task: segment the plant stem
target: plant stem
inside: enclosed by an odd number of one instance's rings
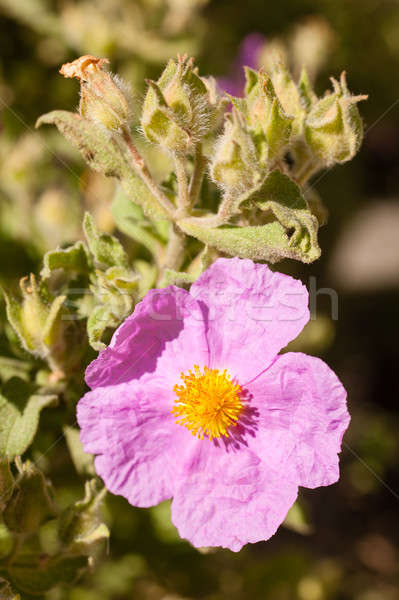
[[[189,187],[189,191],[190,205],[193,206],[197,203],[199,196],[207,163],[205,158],[202,153],[202,145],[198,144],[195,150],[194,163],[194,167]]]
[[[178,186],[178,193],[177,202],[180,214],[181,213],[185,214],[190,207],[190,201],[188,183],[185,167],[184,161],[181,156],[176,153],[173,155],[176,173]]]
[[[225,193],[222,200],[218,210],[217,216],[219,221],[223,222],[227,221],[233,214],[233,209],[236,198],[234,194],[230,191]]]
[[[173,205],[154,180],[144,160],[137,149],[132,139],[130,132],[127,127],[124,127],[122,131],[122,136],[129,150],[134,169],[141,178],[158,202],[161,207],[167,214],[169,218],[172,218],[175,209]]]
[[[184,255],[186,240],[186,235],[171,222],[170,229],[170,235],[166,251],[165,259],[163,267],[168,269],[179,270],[183,263],[184,259]]]

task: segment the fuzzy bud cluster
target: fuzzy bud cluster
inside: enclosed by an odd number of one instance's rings
[[[360,146],[363,134],[362,122],[356,104],[368,96],[352,96],[348,89],[344,72],[339,82],[332,78],[334,89],[333,93],[328,92],[319,100],[311,87],[307,71],[303,69],[297,84],[283,63],[277,61],[273,65],[269,74],[246,68],[246,84],[244,98],[231,97],[234,116],[226,115],[223,133],[214,148],[211,167],[212,179],[223,189],[252,188],[259,179],[259,174],[264,176],[274,168],[283,166],[283,171],[301,183],[318,170],[336,163],[341,163],[353,158]],[[291,158],[291,166],[286,161],[288,154]]]

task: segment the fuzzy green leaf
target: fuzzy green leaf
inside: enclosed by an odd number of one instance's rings
[[[101,338],[109,323],[113,323],[114,319],[111,310],[106,306],[99,305],[94,308],[88,319],[87,326],[88,337],[90,345],[96,350],[99,351],[105,348],[105,344],[101,342]]]
[[[95,262],[102,266],[108,267],[119,266],[127,268],[128,266],[128,259],[126,253],[121,244],[115,237],[105,233],[99,232],[95,224],[93,217],[87,212],[84,217],[83,226],[86,238],[91,252],[94,258]]]
[[[317,239],[318,225],[318,220],[310,211],[298,185],[286,175],[277,170],[268,175],[261,188],[251,197],[251,201],[264,211],[270,210],[282,225],[288,230],[295,230],[290,239],[290,246],[297,249],[301,254],[300,260],[307,262],[312,262],[320,257],[320,250]]]
[[[32,387],[21,379],[14,377],[7,382],[2,388],[0,396],[0,457],[7,457],[11,460],[17,456],[23,454],[31,443],[38,427],[40,413],[43,408],[56,402],[57,397],[52,395],[38,395],[32,394]]]
[[[86,119],[75,113],[60,110],[56,110],[41,116],[36,123],[36,127],[40,127],[43,124],[51,124],[56,125],[60,132],[77,147],[90,167],[97,171],[101,172],[108,176],[121,177],[126,168],[126,158],[114,139],[105,129],[94,122]]]
[[[79,241],[73,245],[64,249],[59,248],[55,250],[50,251],[45,254],[43,262],[44,265],[40,275],[44,278],[48,278],[51,274],[51,272],[57,269],[62,269],[67,272],[73,274],[87,274],[89,271],[89,262],[87,250],[83,242]]]
[[[247,227],[225,226],[217,228],[210,228],[200,224],[200,219],[187,219],[177,222],[184,232],[195,237],[204,243],[214,247],[219,251],[230,255],[255,260],[263,260],[274,263],[284,258],[295,258],[299,260],[303,260],[301,251],[291,247],[289,238],[283,226],[278,221],[261,226],[251,226]]]

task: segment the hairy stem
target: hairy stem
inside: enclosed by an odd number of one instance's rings
[[[173,157],[174,159],[175,169],[177,178],[178,188],[178,195],[177,200],[179,212],[184,214],[190,207],[190,199],[189,194],[188,181],[185,168],[184,159],[179,155],[176,152]]]
[[[168,214],[169,218],[172,218],[174,211],[174,206],[162,191],[154,180],[144,160],[137,149],[133,141],[129,130],[125,127],[122,131],[122,136],[129,150],[135,172],[138,174],[156,199],[161,207]]]
[[[202,153],[202,145],[198,144],[196,147],[194,159],[194,167],[189,187],[189,197],[191,206],[193,206],[197,203],[199,196],[204,176],[207,163],[206,159]]]
[[[185,248],[186,242],[186,237],[184,233],[173,224],[170,224],[170,235],[167,247],[166,252],[163,268],[168,269],[179,270],[183,263],[184,259]]]
[[[233,214],[234,203],[236,199],[235,195],[230,191],[225,193],[219,207],[217,215],[219,221],[222,223],[228,220]]]

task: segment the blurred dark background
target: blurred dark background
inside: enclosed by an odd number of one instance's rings
[[[186,51],[196,56],[201,73],[234,79],[246,37],[255,33],[265,36],[263,53],[278,44],[286,48],[294,69],[304,59],[317,71],[316,90],[322,92],[329,84],[328,78],[346,69],[352,93],[369,93],[369,101],[360,104],[366,130],[363,146],[354,161],[317,176],[312,183],[329,210],[329,222],[319,235],[323,258],[311,266],[289,263],[280,266],[308,283],[312,275],[318,288],[333,288],[339,297],[338,320],[331,319],[329,294],[318,294],[315,317],[297,344],[307,352],[320,355],[337,372],[348,391],[352,423],[344,441],[341,482],[329,488],[302,491],[299,513],[268,542],[248,546],[237,555],[225,550],[201,554],[179,539],[170,521],[167,505],[148,510],[133,509],[122,498],[108,497],[106,515],[111,528],[110,547],[97,569],[73,587],[48,593],[49,600],[202,599],[343,600],[394,600],[399,598],[399,455],[398,451],[399,401],[398,367],[399,361],[399,2],[395,0],[282,0],[273,3],[260,0],[114,0],[84,1],[0,0],[0,218],[0,283],[7,283],[39,268],[43,251],[79,237],[82,208],[91,210],[101,228],[112,232],[113,224],[108,208],[113,184],[89,172],[77,154],[55,131],[33,131],[36,117],[54,108],[75,109],[79,86],[58,76],[59,65],[84,53],[109,57],[113,70],[131,82],[138,102],[143,93],[145,77],[157,77],[168,57]],[[46,455],[49,471],[61,497],[73,496],[76,479],[67,463],[63,444]],[[38,446],[46,447],[45,437]]]

